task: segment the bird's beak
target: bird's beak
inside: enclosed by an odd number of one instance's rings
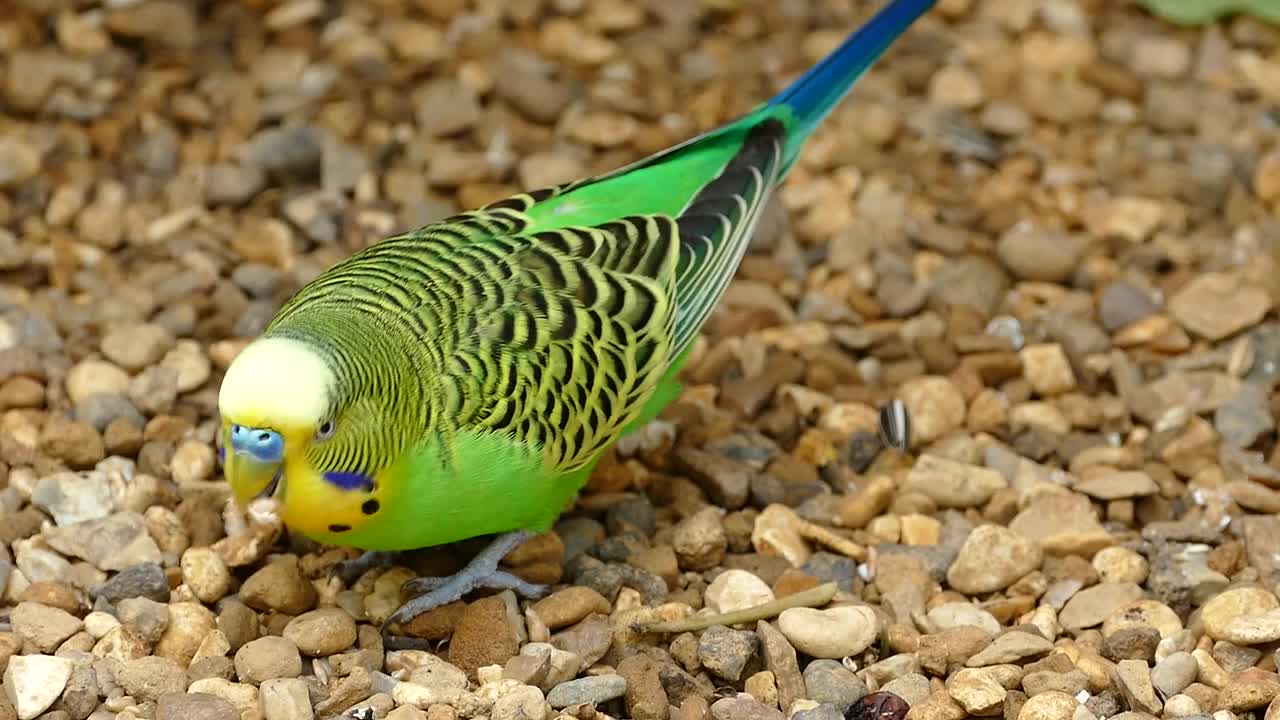
[[[219,451],[223,456],[224,473],[238,504],[243,508],[259,497],[274,495],[279,486],[283,469],[284,442],[282,436],[273,430],[230,424],[225,431],[223,448]]]

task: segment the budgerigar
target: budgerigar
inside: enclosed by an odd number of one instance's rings
[[[698,332],[733,277],[768,198],[793,165],[806,140],[861,75],[935,0],[893,0],[833,52],[778,95],[737,120],[611,173],[511,197],[375,244],[341,261],[302,288],[229,366],[219,391],[225,473],[238,503],[273,496],[284,524],[319,542],[368,550],[353,567],[364,568],[392,553],[496,534],[496,538],[461,571],[449,577],[412,580],[404,589],[421,593],[389,617],[384,628],[481,589],[511,589],[530,599],[547,591],[499,569],[499,560],[526,540],[550,528],[584,485],[602,453],[624,434],[650,421],[678,394],[677,376]]]

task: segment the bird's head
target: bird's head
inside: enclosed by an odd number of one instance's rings
[[[226,373],[219,391],[219,408],[222,420],[222,449],[225,475],[239,505],[245,506],[258,497],[274,496],[279,492],[286,463],[289,459],[305,457],[316,444],[327,442],[335,435],[337,419],[334,415],[336,384],[335,374],[322,355],[305,343],[290,338],[264,337],[253,341],[233,360]]]
[[[357,541],[390,499],[392,490],[376,481],[380,471],[395,463],[411,423],[395,422],[385,397],[373,393],[358,379],[369,374],[356,371],[349,357],[337,354],[335,348],[289,337],[267,336],[254,340],[230,363],[219,393],[224,471],[237,503],[243,508],[262,496],[273,498],[282,522],[310,536],[340,544]],[[396,393],[401,384],[384,379],[380,385]],[[347,357],[346,365],[336,366],[334,357]]]

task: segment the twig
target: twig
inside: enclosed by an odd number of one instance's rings
[[[837,583],[827,583],[817,587],[787,596],[783,598],[733,612],[704,616],[697,616],[669,622],[643,623],[633,625],[632,630],[641,633],[675,633],[697,631],[716,625],[730,626],[774,617],[788,609],[798,607],[812,607],[824,605],[834,597],[838,588]]]

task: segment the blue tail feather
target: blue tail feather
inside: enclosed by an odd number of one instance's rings
[[[794,124],[791,128],[788,156],[798,152],[804,140],[844,97],[859,78],[916,19],[935,5],[936,0],[891,0],[874,17],[854,32],[833,51],[770,101],[767,106],[786,106],[794,114]]]

